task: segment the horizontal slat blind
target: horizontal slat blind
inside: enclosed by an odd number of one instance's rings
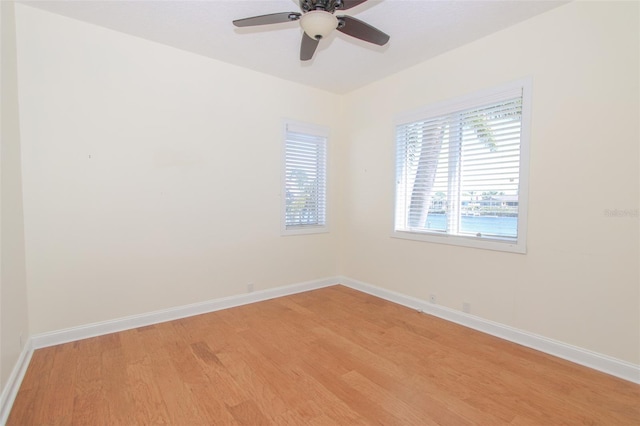
[[[520,156],[522,97],[521,91],[499,100],[492,99],[490,103],[400,124],[396,128],[396,200],[395,227],[397,231],[437,233],[513,240],[517,240],[518,200],[520,177]]]
[[[286,131],[285,150],[285,229],[295,229],[311,227],[322,227],[326,225],[326,137],[288,130]]]

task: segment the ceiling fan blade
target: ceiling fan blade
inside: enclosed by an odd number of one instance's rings
[[[300,51],[300,61],[307,61],[313,58],[313,56],[319,43],[319,40],[314,39],[310,37],[305,33],[303,33]]]
[[[343,0],[343,6],[339,9],[342,10],[346,10],[356,6],[367,1],[368,0]]]
[[[278,13],[256,16],[242,19],[234,20],[233,24],[238,27],[243,27],[264,25],[288,22],[297,20],[301,18],[301,13],[293,12],[281,12],[283,13]]]
[[[346,15],[344,16],[338,16],[338,18],[341,23],[337,29],[343,33],[362,40],[368,42],[382,46],[388,42],[390,38],[390,36],[370,25],[351,16]]]

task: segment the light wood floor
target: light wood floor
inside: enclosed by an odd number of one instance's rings
[[[264,425],[340,425],[363,424],[404,425],[550,425],[563,424],[640,425],[640,386],[417,312],[338,285],[296,295],[128,331],[37,350],[32,359],[9,418],[8,425],[131,425],[154,424],[191,425]]]

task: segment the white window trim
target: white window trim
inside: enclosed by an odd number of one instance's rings
[[[329,159],[329,128],[324,126],[296,121],[292,120],[284,119],[282,128],[281,177],[281,212],[280,217],[281,221],[280,232],[281,236],[286,236],[316,234],[329,233],[329,211],[328,207],[329,191],[329,175],[328,171]],[[285,188],[286,176],[286,140],[288,131],[303,133],[326,138],[325,153],[326,168],[325,173],[325,224],[316,226],[308,225],[293,227],[287,227],[286,222],[286,192]]]
[[[518,235],[517,242],[507,241],[502,241],[498,238],[472,237],[434,233],[399,231],[395,230],[395,221],[397,192],[397,185],[394,184],[394,199],[392,205],[392,237],[396,238],[435,243],[524,254],[527,250],[526,242],[527,238],[529,178],[529,169],[531,118],[532,78],[526,78],[506,84],[430,105],[401,115],[394,121],[394,128],[399,125],[422,120],[427,117],[447,114],[478,105],[478,106],[502,99],[508,93],[517,90],[522,90],[521,142],[520,151],[520,176],[518,222]],[[394,153],[396,148],[396,140],[394,136]],[[394,172],[394,181],[396,177]]]

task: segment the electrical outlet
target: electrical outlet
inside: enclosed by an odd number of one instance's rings
[[[470,304],[469,302],[464,302],[463,305],[463,312],[468,313],[470,313],[471,309]]]
[[[247,285],[247,292],[249,292],[249,293],[254,291],[254,284],[253,282],[249,282]]]
[[[437,302],[436,296],[435,294],[431,294],[430,293],[429,298],[430,303],[436,304]]]

